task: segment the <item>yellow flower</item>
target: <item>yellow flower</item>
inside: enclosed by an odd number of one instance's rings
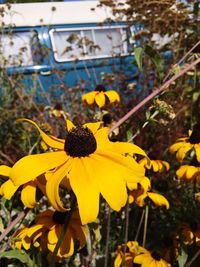
[[[170,167],[169,163],[165,161],[159,160],[152,160],[148,161],[150,160],[146,158],[144,158],[140,160],[139,163],[140,164],[145,167],[145,168],[150,170],[151,168],[153,172],[161,172],[168,171]]]
[[[161,258],[159,253],[155,251],[153,252],[146,251],[146,252],[140,254],[135,256],[134,261],[134,263],[140,264],[141,266],[142,267],[166,267],[170,266],[165,260]]]
[[[137,197],[135,201],[138,206],[143,207],[145,204],[145,200],[147,197],[157,206],[163,207],[162,206],[166,207],[166,209],[169,209],[169,203],[167,199],[163,196],[160,194],[153,192],[145,192],[147,193],[143,193]]]
[[[176,172],[176,174],[177,178],[185,181],[193,181],[195,179],[200,185],[200,167],[193,166],[189,165],[182,165]]]
[[[29,208],[33,208],[35,207],[37,203],[36,196],[36,191],[37,187],[41,189],[42,189],[42,178],[40,178],[40,179],[32,181],[30,181],[24,184],[21,190],[21,200],[24,205]],[[0,195],[1,195],[8,200],[10,200],[18,189],[19,189],[20,186],[19,185],[15,185],[11,179],[9,178],[11,170],[11,167],[9,167],[5,165],[1,165],[0,168],[0,175],[1,175],[5,178],[7,178],[7,180],[1,185],[0,190]]]
[[[195,222],[189,223],[183,223],[181,227],[181,232],[183,237],[183,241],[186,245],[190,245],[194,243],[199,245],[200,243],[200,227],[197,222],[193,221]]]
[[[191,132],[189,132],[189,136],[184,138],[179,138],[176,143],[171,146],[170,146],[169,150],[171,153],[175,153],[176,151],[176,155],[177,161],[182,162],[188,152],[193,148],[196,154],[197,161],[200,162],[200,124],[196,124],[195,126],[194,124],[193,131]]]
[[[128,182],[139,182],[144,176],[144,168],[137,163],[135,159],[127,154],[139,154],[146,156],[145,152],[137,146],[126,142],[111,142],[108,137],[108,127],[100,128],[101,123],[88,123],[81,126],[75,127],[72,122],[67,121],[67,131],[65,140],[46,135],[33,121],[26,120],[34,125],[38,130],[42,138],[49,147],[56,149],[57,151],[34,155],[29,155],[19,160],[11,169],[10,177],[15,185],[21,185],[33,180],[40,175],[49,172],[46,187],[47,196],[53,207],[59,211],[65,211],[59,196],[59,187],[66,177],[69,182],[72,189],[76,196],[80,213],[81,220],[83,224],[94,221],[97,218],[99,210],[99,198],[101,194],[113,210],[119,211],[125,204],[127,200],[127,191],[126,186]]]
[[[115,91],[113,90],[105,91],[105,89],[103,86],[99,85],[100,86],[97,86],[95,90],[91,92],[87,93],[82,96],[82,101],[88,105],[90,106],[95,105],[96,105],[100,108],[101,108],[108,104],[112,104],[120,102],[120,98],[119,94]]]
[[[130,190],[129,195],[129,203],[133,203],[139,196],[145,193],[151,189],[151,184],[150,179],[144,176],[140,182],[136,183],[132,183],[128,182],[127,185],[128,189]]]
[[[32,246],[37,247],[41,250],[49,252],[49,257],[50,259],[53,252],[60,236],[63,226],[67,212],[61,213],[56,211],[48,210],[38,215],[35,220],[35,224],[34,224],[29,227],[25,227],[17,231],[14,236],[12,242],[14,248],[29,250]],[[80,216],[79,218],[78,212],[74,212],[71,217],[69,223],[68,227],[65,233],[61,244],[57,254],[57,258],[58,260],[69,257],[74,254],[74,250],[83,248],[86,244],[86,240],[87,228],[81,225]],[[75,246],[75,241],[76,243],[76,249]]]
[[[114,263],[114,267],[118,267],[122,266],[123,260],[125,264],[125,265],[123,264],[124,267],[132,267],[133,265],[133,261],[134,257],[140,253],[147,251],[142,247],[138,245],[138,242],[134,241],[129,241],[128,243],[127,241],[127,246],[126,248],[127,252],[124,252],[125,248],[125,245],[120,245],[117,247],[116,256]]]

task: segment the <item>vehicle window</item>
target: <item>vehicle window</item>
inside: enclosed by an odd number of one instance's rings
[[[126,28],[117,26],[119,27],[98,27],[79,29],[55,29],[50,31],[50,35],[54,53],[55,60],[59,62],[69,61],[73,59],[77,59],[81,60],[83,59],[98,58],[109,57],[119,55],[123,55],[127,53]]]
[[[29,66],[40,60],[39,54],[38,43],[38,39],[35,31],[32,32],[20,32],[4,33],[0,35],[0,66],[3,67]]]

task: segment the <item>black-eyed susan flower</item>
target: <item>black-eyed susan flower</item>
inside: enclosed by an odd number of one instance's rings
[[[26,120],[34,125],[38,130],[42,138],[48,146],[55,149],[55,151],[36,155],[29,155],[19,160],[11,169],[10,177],[15,185],[21,185],[33,180],[42,174],[49,172],[50,174],[47,180],[46,189],[47,196],[53,207],[57,210],[62,212],[66,210],[63,206],[59,194],[59,187],[66,177],[68,179],[71,187],[76,196],[80,213],[81,220],[83,224],[94,221],[97,218],[99,210],[99,198],[101,194],[113,210],[119,211],[125,205],[128,196],[126,187],[128,182],[139,182],[144,176],[144,168],[136,162],[132,156],[127,155],[139,154],[146,156],[145,152],[136,145],[124,142],[111,142],[108,137],[108,127],[100,127],[102,123],[89,123],[75,127],[72,122],[67,121],[67,128],[66,139],[59,139],[55,137],[46,135],[34,121]]]
[[[192,245],[194,243],[200,245],[200,224],[195,221],[194,221],[190,223],[184,223],[180,226],[181,238],[186,245]]]
[[[151,184],[150,179],[144,176],[141,181],[137,183],[133,183],[129,182],[127,184],[128,189],[130,190],[129,193],[129,203],[133,203],[137,198],[138,197],[143,194],[150,190],[151,188]]]
[[[82,101],[88,105],[91,106],[96,105],[100,108],[101,108],[108,104],[114,104],[120,102],[120,97],[118,93],[116,91],[112,90],[106,91],[104,87],[105,86],[100,85],[98,86],[97,86],[95,90],[91,92],[87,93],[82,96]]]
[[[147,193],[143,193],[137,197],[135,201],[138,206],[143,207],[145,204],[145,199],[147,198],[151,200],[154,204],[155,205],[161,207],[166,207],[164,208],[169,209],[169,205],[170,206],[168,201],[163,195],[153,192],[145,192]]]
[[[55,211],[47,210],[36,216],[35,223],[28,227],[24,227],[16,232],[13,238],[12,245],[15,248],[28,250],[32,248],[32,247],[36,247],[43,251],[49,253],[48,258],[51,259],[51,256],[54,250],[59,238],[65,221],[65,217],[67,216],[67,212],[62,213]],[[84,226],[82,226],[78,212],[77,211],[72,214],[69,222],[68,227],[65,233],[57,254],[57,260],[62,260],[63,258],[67,258],[73,255],[75,250],[78,250],[84,247],[86,243],[87,228]]]
[[[194,150],[196,154],[197,161],[200,162],[200,123],[195,125],[194,125],[192,133],[191,131],[189,131],[189,135],[188,137],[180,138],[176,141],[176,143],[171,146],[170,145],[169,151],[172,153],[176,153],[176,157],[177,161],[182,162],[186,155],[190,150],[194,149]]]
[[[126,252],[125,249],[125,245],[120,245],[118,246],[115,254],[116,254],[116,257],[114,263],[114,267],[121,267],[119,266],[132,267],[133,265],[133,260],[135,256],[143,252],[146,252],[146,249],[142,248],[144,247],[139,246],[138,242],[134,241],[128,241],[126,247]]]
[[[30,181],[24,184],[23,185],[21,189],[21,200],[24,205],[29,208],[33,208],[35,207],[37,203],[36,196],[36,192],[37,188],[39,188],[44,192],[43,188],[44,186],[42,183],[42,177],[40,177],[40,178],[36,180]],[[0,168],[0,175],[7,180],[0,186],[0,195],[2,195],[5,199],[10,200],[14,195],[19,188],[20,187],[19,185],[15,185],[11,179],[9,178],[11,169],[12,168],[5,165],[1,165]]]
[[[135,256],[134,259],[134,263],[140,264],[141,266],[142,267],[168,267],[170,266],[165,260],[161,258],[160,253],[156,252],[158,251],[149,252],[151,251],[147,251],[145,252]]]
[[[200,184],[200,167],[198,167],[190,165],[183,165],[176,171],[176,175],[178,179],[186,181],[191,181],[195,180],[196,182]]]
[[[170,166],[168,162],[160,160],[154,160],[150,159],[150,160],[146,158],[144,158],[140,160],[139,163],[140,164],[146,168],[146,169],[150,170],[150,168],[153,172],[157,172],[162,173],[160,172],[168,171],[170,168]]]

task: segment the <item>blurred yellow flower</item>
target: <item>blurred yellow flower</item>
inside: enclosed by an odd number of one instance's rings
[[[105,89],[103,86],[99,85],[100,86],[97,86],[95,90],[91,92],[87,93],[82,96],[82,101],[88,105],[91,106],[96,105],[100,108],[101,108],[108,104],[114,104],[120,102],[120,98],[119,94],[115,91],[113,90],[105,91]]]
[[[34,125],[38,130],[45,144],[57,151],[34,155],[29,155],[19,160],[11,169],[10,178],[16,186],[21,185],[33,180],[40,175],[49,172],[46,187],[46,193],[49,200],[54,208],[59,211],[63,211],[67,210],[63,206],[59,194],[59,185],[68,178],[71,188],[75,194],[77,199],[81,220],[83,224],[94,221],[97,218],[99,210],[99,198],[101,194],[113,210],[119,211],[126,203],[128,195],[126,186],[128,182],[140,182],[144,176],[144,168],[136,162],[132,156],[137,153],[146,156],[144,151],[136,145],[124,142],[111,142],[108,137],[108,127],[101,127],[101,122],[93,123],[88,123],[81,126],[75,127],[73,123],[67,120],[67,128],[66,139],[59,139],[55,137],[46,135],[38,126],[37,124],[30,120],[24,119]]]
[[[154,172],[160,172],[158,173],[162,172],[167,171],[170,169],[170,166],[168,162],[160,160],[154,160],[150,159],[150,160],[146,158],[144,158],[140,160],[139,163],[140,164],[144,167],[149,170],[151,169]]]
[[[37,203],[36,196],[36,192],[37,188],[39,188],[44,192],[43,190],[42,177],[39,178],[35,180],[31,181],[30,181],[24,184],[23,185],[21,189],[21,200],[24,205],[29,208],[33,208],[35,207]],[[15,193],[19,188],[20,187],[19,185],[15,185],[11,179],[9,178],[11,170],[11,167],[9,167],[5,165],[1,165],[0,168],[0,175],[6,180],[0,187],[0,195],[2,195],[5,199],[9,200],[13,197]]]
[[[151,252],[147,251],[145,252],[135,256],[134,261],[134,263],[140,264],[141,266],[142,267],[169,267],[170,265],[163,259],[161,257],[159,253],[155,251]]]
[[[29,227],[25,227],[17,231],[14,236],[12,242],[12,246],[15,248],[29,250],[32,246],[37,247],[41,250],[49,252],[48,258],[51,259],[51,256],[55,248],[61,233],[64,223],[67,212],[61,213],[57,211],[47,210],[37,216],[34,223]],[[57,260],[59,261],[65,258],[69,257],[74,254],[74,250],[83,248],[85,246],[86,242],[87,229],[86,226],[82,226],[78,212],[74,212],[71,217],[69,223],[68,227],[65,233],[61,244],[57,254]]]
[[[145,193],[144,193],[137,197],[137,199],[135,201],[137,205],[141,207],[145,205],[145,199],[148,198],[157,206],[163,207],[163,206],[167,209],[169,209],[169,205],[170,206],[168,201],[165,197],[160,194],[153,192],[147,192]]]
[[[182,237],[183,242],[187,245],[192,245],[194,243],[198,245],[200,245],[200,225],[196,222],[195,221],[191,223],[184,223],[180,226]]]
[[[144,247],[139,246],[138,242],[134,241],[129,241],[128,243],[127,241],[126,252],[124,251],[125,249],[125,245],[119,245],[117,248],[116,253],[115,251],[116,257],[114,263],[114,267],[118,267],[122,266],[127,267],[133,267],[133,261],[134,257],[140,253],[145,252],[146,252],[146,249],[142,248]],[[124,261],[124,265],[123,263]]]
[[[186,181],[191,181],[196,180],[199,185],[200,183],[200,167],[193,166],[189,165],[183,165],[176,171],[176,175],[178,179]]]
[[[177,161],[182,162],[186,155],[190,150],[194,149],[194,150],[196,154],[197,161],[200,162],[200,124],[195,124],[197,125],[194,125],[192,133],[190,130],[188,137],[180,138],[176,141],[176,143],[171,146],[170,145],[169,151],[172,153],[176,153],[176,155]]]

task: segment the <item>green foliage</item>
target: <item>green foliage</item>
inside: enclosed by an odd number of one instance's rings
[[[4,252],[0,252],[0,258],[15,259],[19,260],[22,263],[26,264],[27,267],[36,267],[36,266],[29,256],[25,251],[21,250],[14,249],[9,251]]]

